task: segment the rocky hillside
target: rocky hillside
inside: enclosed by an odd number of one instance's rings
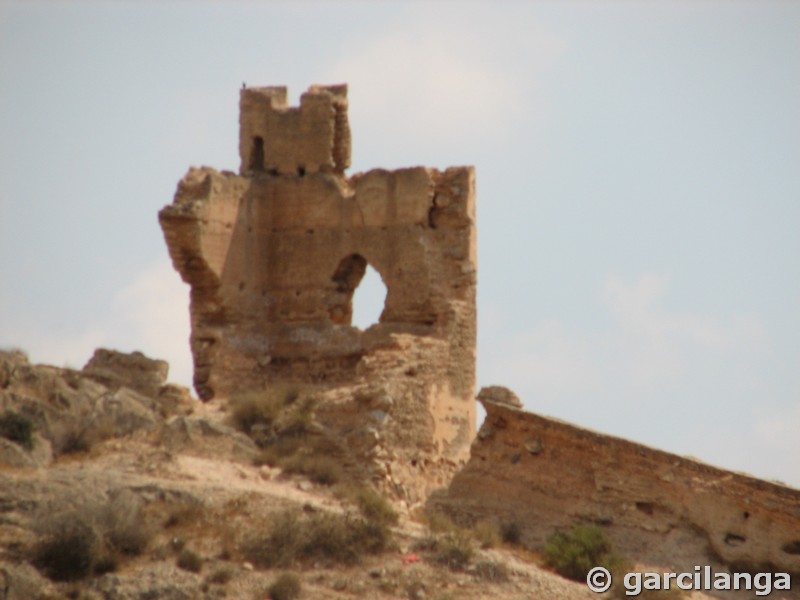
[[[545,564],[557,562],[532,535],[525,522],[501,519],[502,510],[456,525],[442,512],[417,508],[378,493],[382,481],[366,479],[358,469],[346,468],[347,458],[337,455],[315,417],[314,403],[291,391],[202,404],[181,387],[167,384],[167,364],[140,355],[99,350],[81,371],[30,364],[22,352],[0,352],[0,600],[63,599],[145,600],[334,598],[421,599],[585,599],[598,597],[583,584],[558,575]],[[705,598],[699,593],[650,592],[639,597]],[[643,570],[647,567],[617,557],[618,569]],[[619,585],[599,598],[627,598]],[[458,485],[474,480],[475,466],[468,467]],[[669,547],[682,565],[680,545]],[[724,597],[752,598],[752,591]],[[796,598],[777,591],[771,597]],[[493,495],[489,488],[474,497]],[[468,501],[463,514],[473,515]]]
[[[185,389],[166,384],[167,364],[141,356],[99,350],[81,371],[30,364],[22,352],[0,352],[0,600],[110,599],[293,598],[293,584],[299,584],[301,598],[532,598],[590,598],[586,587],[539,568],[540,558],[526,549],[503,542],[492,528],[464,532],[443,521],[430,525],[422,512],[400,514],[370,487],[325,464],[272,461],[261,445],[231,425],[247,425],[246,412],[228,413],[220,402],[199,403]],[[264,421],[250,429],[255,438],[264,435]],[[301,444],[315,444],[300,434]]]

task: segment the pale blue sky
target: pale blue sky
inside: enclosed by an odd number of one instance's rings
[[[476,165],[478,176],[479,278],[479,385],[504,384],[517,391],[529,409],[720,465],[800,486],[800,60],[800,2],[436,2],[22,3],[0,2],[0,346],[22,346],[35,361],[81,366],[99,344],[170,359],[175,380],[190,381],[186,289],[171,268],[156,217],[190,164],[237,169],[238,90],[244,81],[251,85],[288,85],[294,99],[312,83],[349,82],[354,172],[376,167]]]

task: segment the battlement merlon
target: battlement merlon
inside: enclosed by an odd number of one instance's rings
[[[250,176],[260,173],[275,175],[303,175],[324,172],[342,174],[350,165],[351,138],[347,112],[347,86],[343,84],[326,86],[314,85],[300,97],[300,107],[288,107],[286,87],[268,87],[242,88],[240,95],[240,175]]]

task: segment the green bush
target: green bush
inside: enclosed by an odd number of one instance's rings
[[[616,570],[620,563],[619,559],[613,552],[611,543],[602,530],[596,527],[576,526],[568,533],[557,533],[549,539],[543,550],[543,554],[546,564],[556,572],[563,576],[576,581],[584,581],[588,573],[593,567],[602,566],[612,571]]]
[[[29,451],[33,448],[33,439],[34,425],[32,420],[26,416],[18,413],[12,410],[6,410],[0,417],[0,436],[18,444]]]
[[[268,597],[272,600],[294,600],[299,598],[302,588],[300,579],[296,574],[290,573],[283,573],[272,583],[268,589]]]

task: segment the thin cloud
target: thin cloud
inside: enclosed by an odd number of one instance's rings
[[[742,315],[726,320],[709,315],[671,312],[662,306],[671,282],[665,274],[645,273],[629,283],[616,276],[607,276],[601,296],[604,308],[611,320],[613,326],[604,332],[586,331],[556,320],[539,321],[530,330],[512,337],[501,357],[494,360],[490,357],[488,371],[499,381],[513,383],[538,398],[546,398],[555,403],[579,394],[594,392],[618,398],[623,392],[641,394],[657,386],[672,385],[684,378],[699,352],[703,357],[722,356],[743,350],[751,351],[765,343],[765,329],[757,317]]]
[[[126,352],[141,351],[152,358],[166,359],[170,365],[169,380],[189,387],[192,377],[192,369],[189,341],[188,289],[166,259],[161,259],[143,270],[118,292],[106,313],[93,315],[92,323],[80,324],[73,323],[55,328],[34,319],[21,317],[3,331],[0,347],[17,347],[26,352],[33,362],[81,369],[98,347],[106,347]]]
[[[167,360],[170,364],[170,380],[189,386],[192,378],[192,366],[189,345],[190,326],[189,311],[189,290],[167,259],[161,259],[144,270],[119,292],[115,299],[108,334],[109,339],[123,340],[152,357]]]
[[[670,284],[670,277],[664,274],[646,273],[630,284],[615,276],[609,276],[605,282],[603,295],[606,306],[629,335],[665,344],[685,341],[711,351],[719,352],[734,348],[744,343],[756,342],[764,338],[764,328],[758,319],[747,315],[739,316],[726,323],[715,317],[686,313],[668,313],[661,304]]]
[[[426,4],[425,14],[400,22],[394,29],[377,36],[361,38],[350,43],[323,75],[328,81],[343,81],[350,84],[350,103],[355,135],[367,124],[373,124],[368,129],[380,128],[383,145],[388,139],[398,146],[418,147],[421,139],[430,144],[453,148],[463,144],[496,143],[514,132],[520,121],[544,113],[544,99],[535,92],[537,73],[548,68],[563,53],[563,42],[532,19],[525,23],[527,35],[515,37],[515,45],[504,44],[504,35],[488,36],[487,29],[509,27],[508,22],[499,22],[495,11],[487,13],[486,19],[464,21],[432,18]],[[495,40],[490,46],[487,39]]]

